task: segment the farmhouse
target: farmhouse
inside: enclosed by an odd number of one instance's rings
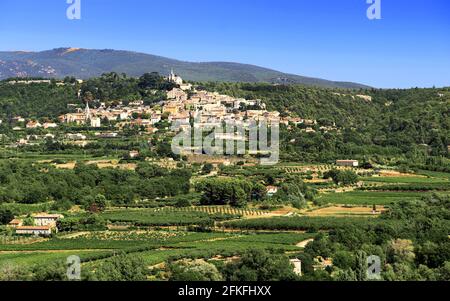
[[[22,226],[22,221],[18,219],[14,219],[10,222],[9,222],[8,226],[11,227],[15,228],[21,226]]]
[[[278,192],[278,187],[274,186],[268,186],[266,187],[267,193],[267,195],[272,196]]]
[[[291,259],[290,261],[291,263],[294,267],[294,273],[299,276],[302,276],[302,264],[301,260],[300,260],[296,258],[297,259]]]
[[[16,234],[29,235],[34,235],[39,236],[37,235],[42,235],[46,236],[51,235],[52,231],[52,227],[48,226],[19,226],[17,227],[16,228]]]
[[[33,129],[42,127],[42,125],[38,122],[34,121],[30,121],[26,124],[26,128],[29,129]]]
[[[25,122],[25,119],[23,117],[19,116],[15,117],[13,117],[12,120],[12,122],[16,123]]]
[[[59,214],[48,214],[42,213],[44,214],[37,214],[33,215],[34,220],[34,224],[37,226],[54,226],[56,225],[56,221],[62,218],[64,218],[64,216]]]
[[[314,258],[314,263],[313,267],[314,271],[320,270],[324,270],[329,267],[331,267],[333,266],[333,262],[331,258],[324,258],[320,256],[316,256],[318,257]]]
[[[43,124],[44,129],[55,128],[59,127],[58,126],[56,123],[51,123],[47,122]]]
[[[336,163],[337,166],[350,167],[357,167],[359,166],[359,162],[356,160],[337,160]]]
[[[139,153],[140,155],[139,151],[133,150],[135,151],[130,151],[129,153],[129,157],[133,159],[134,158],[135,158],[139,157]]]

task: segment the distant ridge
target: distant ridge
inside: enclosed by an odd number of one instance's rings
[[[227,62],[206,62],[202,63],[186,62],[148,54],[128,51],[105,49],[101,50],[72,48],[58,48],[52,50],[37,52],[16,51],[12,52],[0,52],[0,80],[12,77],[51,77],[62,78],[66,76],[73,76],[84,79],[96,76],[109,72],[125,73],[130,76],[139,76],[147,72],[157,72],[167,75],[172,68],[181,76],[187,80],[198,81],[250,82],[265,82],[283,84],[302,84],[312,86],[336,88],[346,88],[357,89],[370,87],[361,84],[349,82],[339,82],[290,74],[252,65]]]

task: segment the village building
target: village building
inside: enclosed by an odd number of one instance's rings
[[[52,234],[52,227],[48,226],[20,226],[16,227],[16,234],[21,235],[27,235],[44,236],[48,236]]]
[[[331,258],[324,258],[321,256],[317,256],[319,257],[314,258],[314,263],[313,267],[314,271],[322,270],[326,270],[325,269],[333,266],[333,263]]]
[[[75,133],[77,134],[67,134],[66,137],[67,139],[77,141],[82,140],[86,140],[87,138],[86,136],[80,133]]]
[[[19,144],[17,145],[28,145],[29,143],[30,142],[26,139],[21,138],[17,143]]]
[[[43,128],[46,129],[52,128],[56,128],[59,126],[55,123],[53,123],[47,122],[43,124]]]
[[[268,196],[272,196],[276,194],[278,191],[278,187],[274,186],[267,186],[266,189],[267,190],[267,194]]]
[[[169,81],[174,83],[178,85],[182,85],[183,83],[183,79],[179,76],[174,73],[173,69],[172,69],[170,74],[169,75],[168,79]]]
[[[60,117],[60,120],[65,123],[74,123],[78,125],[85,124],[86,120],[86,116],[85,113],[77,112],[79,113],[69,113]]]
[[[115,132],[108,132],[104,133],[95,133],[95,136],[99,138],[114,138],[118,137],[119,134]]]
[[[170,99],[174,99],[177,101],[186,101],[188,97],[187,93],[182,90],[182,89],[175,88],[168,92],[167,93],[167,98]]]
[[[294,266],[294,270],[293,270],[296,275],[301,276],[302,276],[302,264],[301,260],[297,259],[290,259],[290,263]]]
[[[42,126],[42,124],[36,121],[30,121],[26,124],[26,128],[28,129],[32,129],[41,128]]]
[[[184,91],[191,90],[192,90],[192,84],[186,83],[182,83],[184,84],[180,84],[180,89]]]
[[[90,119],[90,126],[94,128],[98,128],[101,127],[101,118],[97,117],[94,117]]]
[[[316,132],[313,128],[309,127],[303,130],[301,130],[307,133],[315,133]]]
[[[161,121],[161,116],[162,118],[161,114],[155,114],[157,113],[151,115],[151,123],[154,124],[155,124]]]
[[[355,160],[337,160],[336,163],[337,166],[348,167],[358,167],[359,165],[359,161]]]
[[[10,222],[9,222],[8,226],[14,228],[21,226],[22,226],[23,223],[22,220],[18,219],[14,219]]]
[[[24,118],[20,116],[17,116],[12,118],[12,122],[17,123],[25,122],[25,119]]]
[[[175,114],[170,116],[169,117],[169,121],[179,124],[188,124],[190,120],[190,118],[189,114],[184,112],[184,113]]]
[[[64,216],[59,214],[50,214],[43,213],[39,214],[36,214],[32,215],[32,216],[34,220],[34,224],[37,226],[56,226],[57,219],[58,220],[64,218]]]
[[[179,103],[175,102],[174,102],[167,104],[163,109],[163,113],[176,114],[180,112],[181,111],[181,107]]]
[[[129,157],[132,159],[139,157],[140,154],[139,151],[133,150],[135,151],[130,151],[129,153]]]

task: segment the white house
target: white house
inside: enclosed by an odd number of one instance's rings
[[[98,128],[101,127],[101,119],[98,117],[94,117],[92,118],[91,118],[90,122],[90,126],[94,128]]]
[[[299,276],[302,276],[302,264],[301,260],[297,259],[291,259],[290,261],[291,263],[294,267],[294,273]]]
[[[29,129],[41,128],[42,126],[39,122],[31,121],[26,124],[26,128]]]
[[[46,236],[51,235],[52,231],[52,228],[49,226],[20,226],[16,227],[16,234],[27,235],[37,235],[35,236],[41,235]]]
[[[55,123],[49,123],[47,122],[43,124],[44,129],[55,128],[56,128],[59,126]]]
[[[129,153],[129,157],[133,159],[138,157],[140,153],[138,152],[140,151],[133,150],[135,151],[130,151]]]
[[[352,167],[358,167],[359,165],[359,161],[355,160],[337,160],[336,163],[337,166]]]
[[[63,215],[57,214],[48,214],[44,213],[42,214],[37,214],[33,215],[34,220],[34,224],[37,226],[54,226],[56,225],[56,221],[64,217]]]
[[[278,192],[278,187],[274,186],[268,186],[266,187],[267,191],[267,195],[269,196],[272,196]]]
[[[76,133],[78,134],[67,134],[66,137],[67,139],[74,140],[86,140],[87,138],[86,136],[80,133]]]

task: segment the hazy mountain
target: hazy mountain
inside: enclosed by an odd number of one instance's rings
[[[100,75],[107,72],[125,73],[131,76],[139,76],[147,72],[158,72],[162,74],[168,74],[171,69],[187,80],[202,81],[258,82],[285,83],[295,83],[326,87],[355,88],[367,88],[367,86],[355,83],[345,82],[339,82],[288,74],[252,65],[224,62],[210,62],[200,63],[186,62],[148,54],[126,51],[108,50],[95,50],[72,48],[59,48],[53,50],[38,52],[0,52],[0,79],[12,77],[53,77],[62,78],[66,76],[73,76],[83,79]]]

